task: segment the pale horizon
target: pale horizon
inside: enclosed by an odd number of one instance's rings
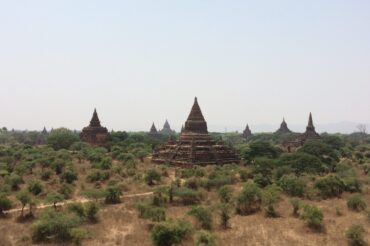
[[[35,130],[63,127],[80,130],[88,125],[95,107],[103,126],[109,129],[131,131],[148,131],[153,121],[159,130],[167,119],[174,130],[179,131],[190,111],[196,95],[210,131],[241,131],[247,123],[256,131],[277,129],[284,116],[291,130],[303,132],[307,122],[309,112],[312,112],[316,129],[320,132],[336,132],[336,125],[346,133],[355,131],[356,124],[370,124],[370,14],[370,1],[336,1],[332,3],[320,1],[266,1],[262,2],[198,1],[175,2],[171,1],[145,1],[135,2],[103,1],[59,1],[1,1],[0,20],[0,127]]]

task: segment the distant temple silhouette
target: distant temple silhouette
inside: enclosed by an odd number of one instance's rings
[[[248,124],[247,123],[245,130],[243,132],[242,136],[247,140],[249,140],[253,135],[250,129]]]
[[[217,142],[211,138],[208,132],[207,125],[198,103],[197,98],[195,98],[192,108],[184,127],[183,128],[180,135],[179,140],[176,141],[170,136],[167,142],[154,151],[152,158],[152,161],[156,163],[166,163],[178,166],[186,167],[190,167],[194,165],[220,164],[233,163],[239,163],[240,160],[233,150],[224,145],[222,141]]]
[[[279,134],[284,134],[293,133],[288,127],[286,122],[284,117],[283,120],[281,124],[279,129],[274,133]]]
[[[166,135],[170,135],[175,134],[175,131],[171,129],[170,125],[167,119],[166,120],[162,129],[161,131],[160,129],[160,134]]]
[[[85,127],[80,134],[80,137],[81,141],[86,142],[92,145],[103,146],[107,143],[108,137],[108,132],[107,128],[101,126],[99,118],[96,109],[94,109],[94,112],[91,120],[89,126]]]

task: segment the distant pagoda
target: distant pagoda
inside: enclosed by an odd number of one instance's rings
[[[169,123],[167,119],[166,120],[164,124],[163,128],[160,132],[160,134],[167,135],[171,135],[175,133],[176,132],[172,130]]]
[[[312,113],[310,113],[309,116],[308,124],[306,128],[306,131],[299,137],[304,141],[311,139],[320,139],[321,137],[315,130],[314,123],[313,125]]]
[[[44,126],[43,130],[41,132],[42,135],[47,135],[48,133],[45,126]]]
[[[107,128],[101,126],[96,109],[94,109],[94,112],[89,126],[85,127],[80,134],[81,141],[86,142],[92,145],[100,146],[104,146],[107,142],[108,136],[108,132]]]
[[[155,126],[154,122],[153,122],[149,132],[148,135],[150,137],[155,138],[159,137],[160,134],[158,132]]]
[[[279,129],[274,133],[279,134],[288,134],[293,132],[289,129],[285,120],[285,118],[283,118],[283,120],[281,124]]]
[[[176,141],[170,137],[167,143],[155,150],[153,154],[152,161],[156,163],[167,163],[178,166],[186,167],[190,167],[194,165],[221,164],[232,163],[239,163],[240,160],[233,150],[223,144],[222,141],[217,142],[210,137],[207,128],[207,124],[204,118],[198,103],[197,98],[195,98],[194,104],[178,140]]]
[[[249,140],[253,135],[250,129],[248,124],[247,123],[245,130],[243,132],[242,136],[247,140]]]
[[[289,152],[295,151],[295,150],[304,145],[304,143],[308,140],[316,139],[320,139],[321,137],[315,130],[315,128],[313,122],[312,115],[310,112],[309,117],[308,124],[305,132],[299,135],[293,140],[285,141],[282,145],[285,150]]]

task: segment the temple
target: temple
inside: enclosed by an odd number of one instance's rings
[[[167,119],[166,120],[165,122],[162,130],[160,130],[160,134],[166,135],[170,135],[175,134],[175,131],[172,130],[169,123]]]
[[[149,132],[148,135],[150,137],[154,138],[158,138],[160,134],[158,132],[155,126],[154,122],[153,122]]]
[[[247,140],[249,140],[253,135],[250,129],[248,124],[247,123],[245,130],[244,130],[242,135],[244,139],[245,138]]]
[[[207,125],[198,103],[197,98],[195,98],[194,104],[178,140],[176,141],[171,138],[166,143],[155,150],[152,157],[152,161],[156,163],[166,163],[183,167],[191,167],[194,165],[221,164],[232,163],[239,163],[240,160],[233,150],[224,145],[222,141],[215,142],[208,133]]]
[[[101,126],[96,109],[95,109],[89,126],[85,127],[80,134],[80,137],[81,141],[86,142],[92,145],[100,146],[104,146],[107,142],[108,138],[108,132],[107,128]]]
[[[281,124],[279,129],[274,133],[277,134],[288,134],[293,132],[289,129],[285,120],[285,118],[283,118],[283,120]]]
[[[295,150],[304,145],[304,143],[308,140],[316,139],[320,139],[321,137],[315,130],[315,128],[313,122],[312,115],[310,112],[309,117],[308,124],[305,132],[299,135],[298,136],[296,139],[289,141],[284,142],[282,145],[285,150],[289,152],[295,151]]]

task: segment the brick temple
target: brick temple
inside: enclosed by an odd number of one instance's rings
[[[157,130],[155,126],[154,122],[153,122],[149,132],[148,135],[148,136],[153,138],[157,138],[161,135],[160,134]]]
[[[101,126],[99,118],[96,109],[94,109],[94,112],[91,120],[89,126],[85,127],[80,134],[80,137],[81,141],[86,142],[92,145],[100,146],[104,146],[107,142],[108,138],[108,132],[107,128]]]
[[[287,151],[290,152],[294,151],[298,148],[304,145],[304,143],[308,140],[316,139],[320,139],[321,137],[316,131],[313,122],[312,115],[310,112],[309,117],[308,124],[305,132],[299,135],[298,136],[297,138],[291,141],[287,141],[282,144],[283,148]]]
[[[208,132],[207,125],[198,103],[197,98],[195,98],[194,104],[180,135],[179,140],[174,140],[171,138],[163,145],[154,151],[152,161],[156,163],[166,163],[178,166],[189,167],[196,165],[219,164],[235,163],[239,163],[240,159],[239,158],[232,149],[225,145],[224,145],[222,141],[216,141],[212,139]]]
[[[162,129],[159,133],[163,135],[172,135],[176,133],[175,131],[171,129],[170,125],[167,119],[166,120]]]
[[[293,132],[288,128],[288,126],[286,122],[284,117],[283,120],[281,124],[279,129],[274,133],[277,134],[288,134]]]
[[[242,135],[244,139],[245,138],[247,140],[249,140],[253,135],[248,124],[247,123],[245,130],[244,130]]]

